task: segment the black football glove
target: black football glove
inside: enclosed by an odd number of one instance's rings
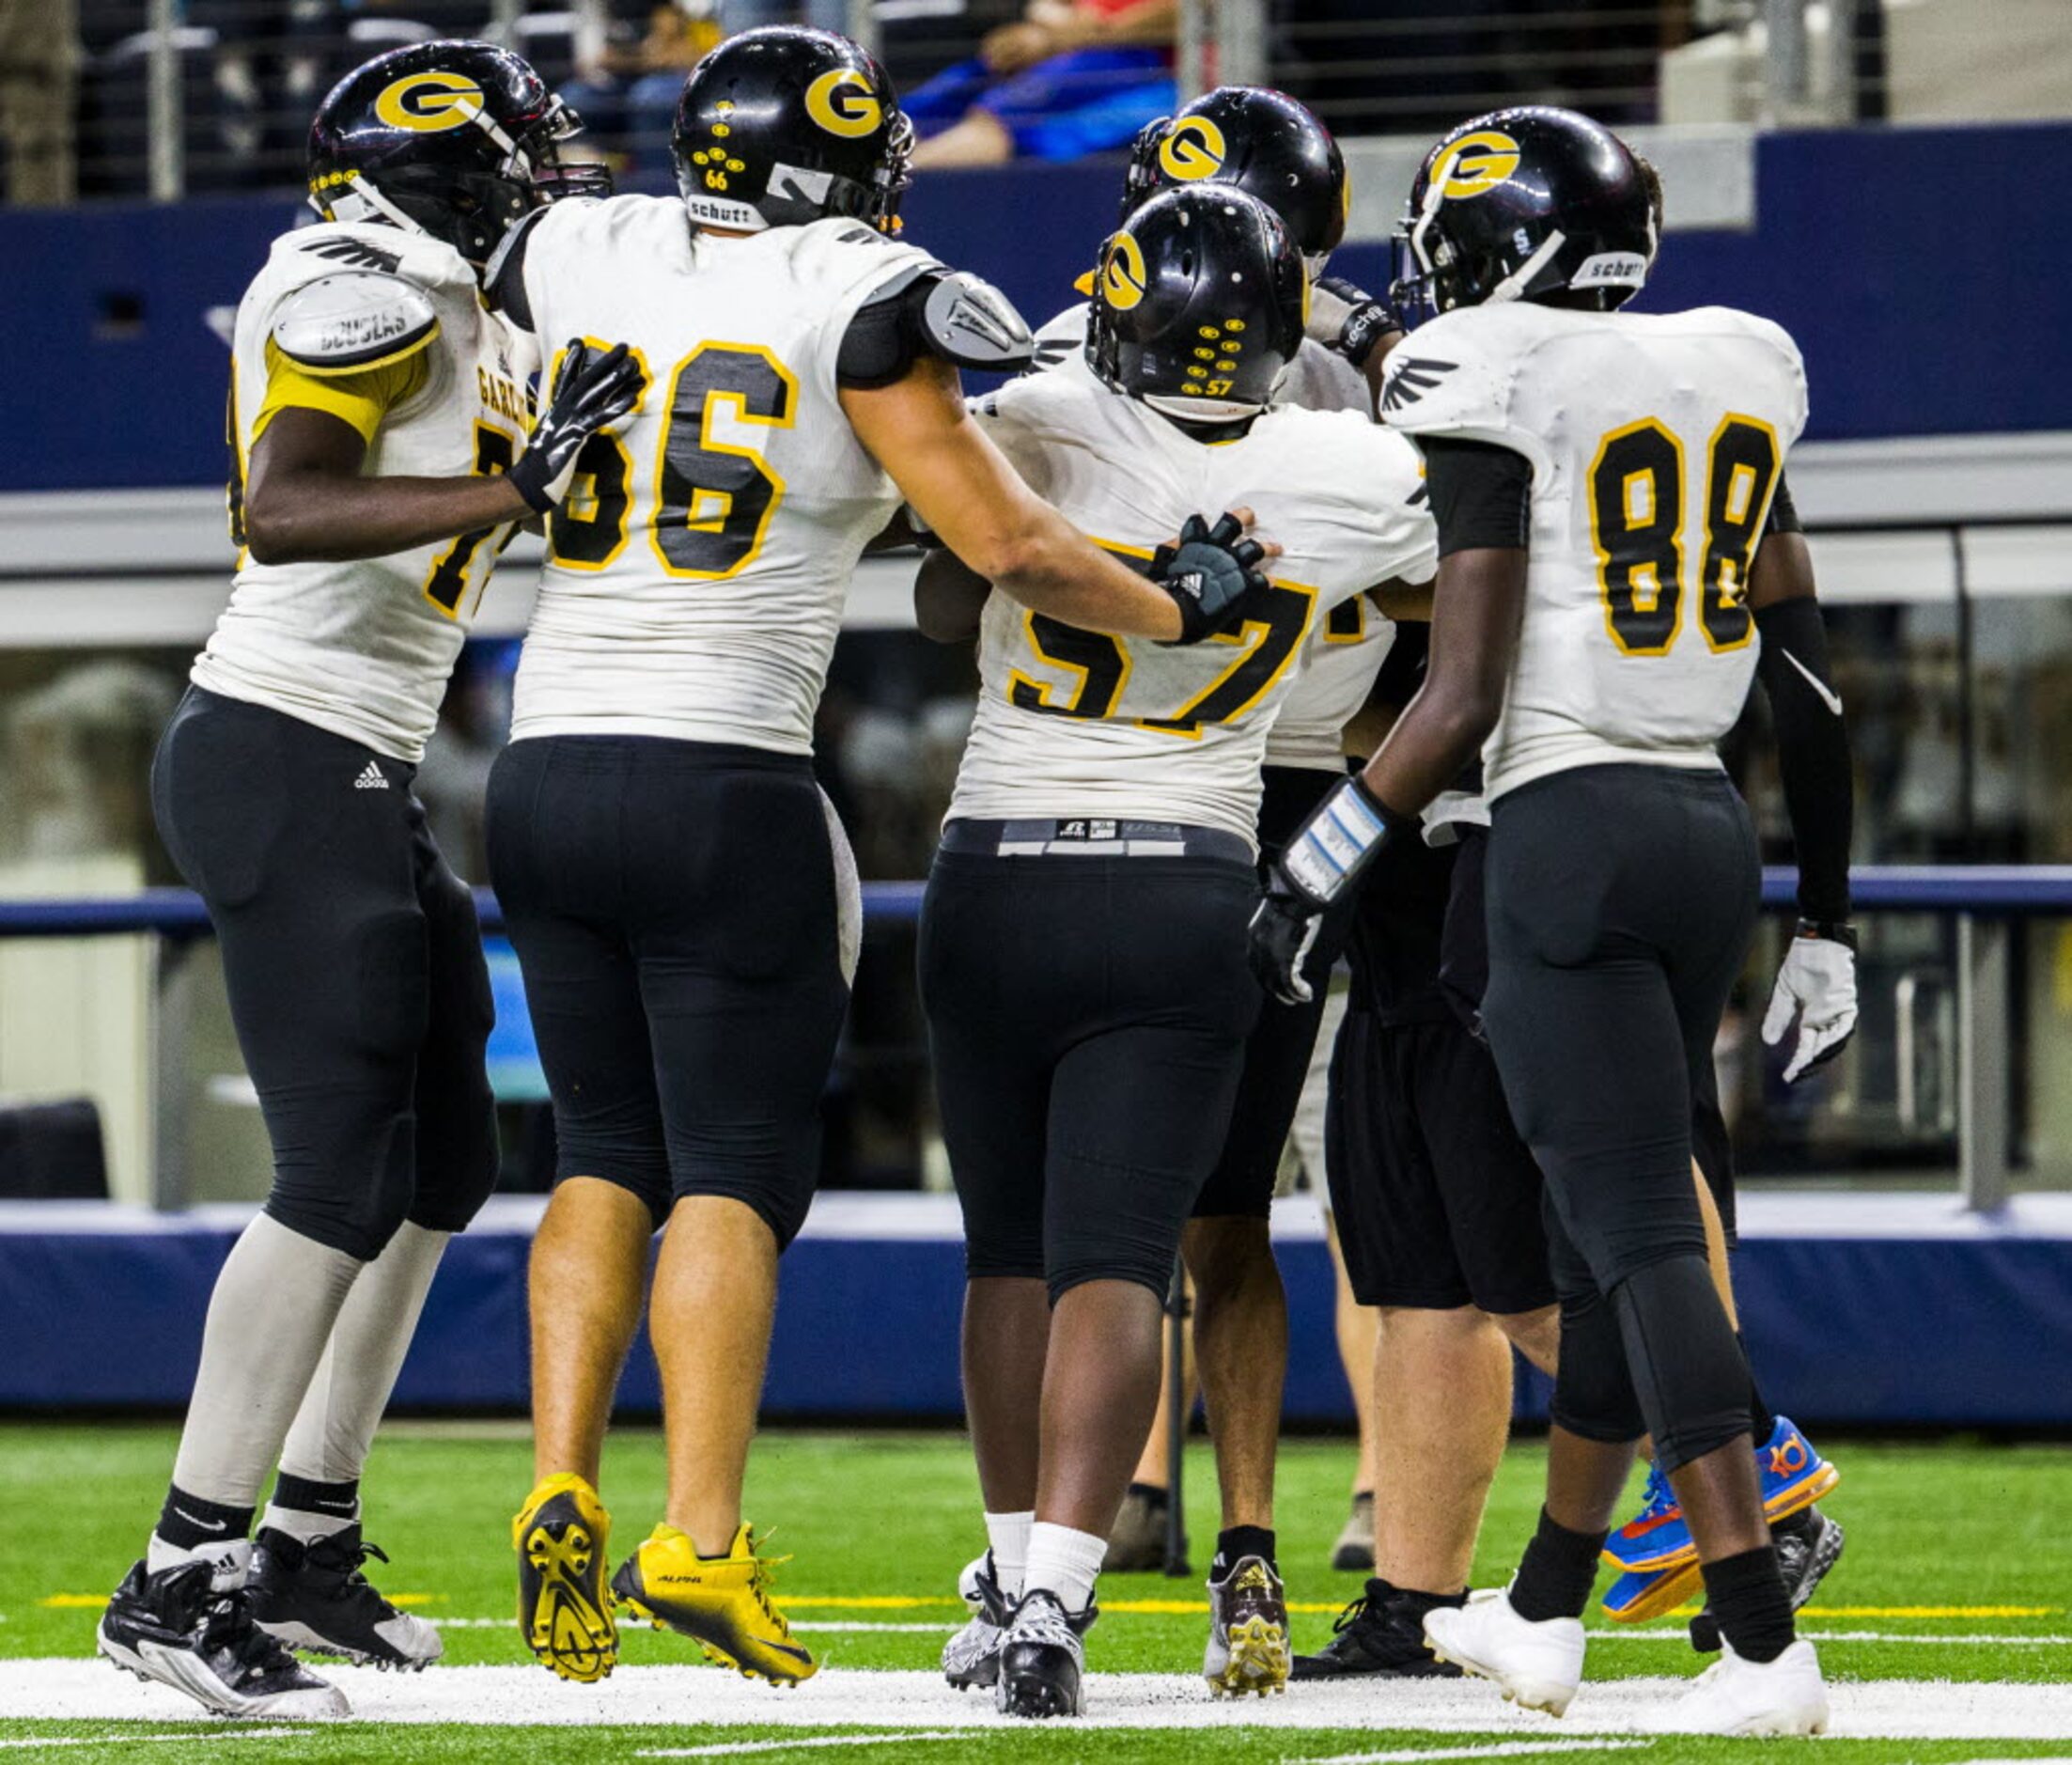
[[[1399,314],[1386,298],[1376,297],[1344,277],[1325,277],[1314,287],[1305,335],[1362,370],[1383,336],[1406,329]]]
[[[1270,585],[1256,567],[1265,555],[1263,546],[1246,537],[1237,518],[1225,512],[1211,528],[1200,514],[1189,516],[1176,542],[1159,546],[1151,561],[1148,579],[1169,594],[1179,609],[1182,625],[1176,646],[1198,643],[1229,621],[1248,597],[1264,595]]]
[[[1385,809],[1359,775],[1341,780],[1297,829],[1269,869],[1265,890],[1248,927],[1248,961],[1262,988],[1285,1004],[1299,1005],[1311,1002],[1315,992],[1302,971],[1316,938],[1322,913],[1353,886],[1385,843],[1404,832],[1403,824]]]
[[[588,438],[625,416],[639,398],[645,372],[622,344],[602,352],[572,338],[568,346],[551,402],[535,425],[524,450],[508,470],[507,477],[536,511],[545,514],[558,505],[569,490],[578,454]]]

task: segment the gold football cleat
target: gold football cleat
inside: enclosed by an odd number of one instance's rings
[[[611,1520],[596,1491],[578,1475],[561,1474],[542,1481],[528,1496],[511,1525],[519,1570],[518,1624],[528,1648],[546,1665],[565,1679],[590,1683],[609,1677],[617,1659],[616,1622],[604,1583]]]
[[[696,1641],[710,1660],[778,1685],[794,1685],[813,1676],[818,1666],[809,1651],[792,1640],[787,1622],[768,1595],[774,1561],[759,1556],[748,1524],[740,1526],[724,1557],[701,1558],[687,1534],[662,1523],[613,1576],[612,1590],[635,1617]]]

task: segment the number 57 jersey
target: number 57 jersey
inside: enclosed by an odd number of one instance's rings
[[[525,303],[552,371],[570,337],[629,346],[646,369],[647,384],[631,416],[584,445],[569,494],[547,521],[547,559],[515,686],[512,739],[571,734],[645,735],[809,754],[813,721],[857,558],[899,506],[895,486],[855,438],[837,399],[836,354],[855,311],[934,263],[852,220],[830,219],[734,238],[693,233],[679,199],[627,196],[553,204],[525,233],[522,267]]]
[[[1533,465],[1527,593],[1518,653],[1503,714],[1484,751],[1489,797],[1565,768],[1620,761],[1707,769],[1719,766],[1714,745],[1740,715],[1760,644],[1744,591],[1789,448],[1803,429],[1808,410],[1802,361],[1789,336],[1774,323],[1723,307],[1667,315],[1582,312],[1520,303],[1455,310],[1422,326],[1390,356],[1381,398],[1384,420],[1409,434],[1501,444]]]
[[[1273,407],[1239,438],[1210,443],[1103,383],[1078,363],[1011,382],[978,407],[980,420],[1025,480],[1100,546],[1128,560],[1146,560],[1190,516],[1251,506],[1259,536],[1285,548],[1270,566],[1272,587],[1258,616],[1237,632],[1185,648],[1088,633],[1032,612],[996,591],[981,617],[979,702],[950,811],[950,819],[1099,818],[1156,820],[1224,830],[1254,840],[1268,729],[1313,647],[1307,640],[1332,608],[1386,581],[1425,582],[1436,570],[1436,535],[1422,498],[1415,450],[1360,414]]]

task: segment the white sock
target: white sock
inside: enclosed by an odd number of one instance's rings
[[[320,1361],[289,1429],[280,1456],[280,1470],[293,1476],[328,1484],[357,1481],[395,1383],[450,1234],[404,1223],[377,1259],[364,1268],[338,1315]],[[358,1515],[325,1515],[270,1504],[260,1523],[311,1543],[357,1522]]]
[[[1056,1595],[1067,1612],[1083,1611],[1092,1600],[1095,1585],[1109,1545],[1105,1537],[1036,1520],[1030,1526],[1028,1551],[1022,1584],[1024,1592],[1045,1587]]]
[[[154,1531],[148,1541],[146,1555],[146,1572],[154,1574],[168,1568],[199,1558],[209,1559],[213,1564],[212,1585],[217,1592],[229,1591],[246,1585],[253,1547],[249,1538],[217,1540],[196,1547],[182,1547],[167,1542]]]
[[[241,1233],[218,1277],[210,1302],[199,1364],[173,1473],[175,1485],[211,1503],[250,1509],[278,1457],[298,1406],[302,1403],[349,1292],[364,1266],[358,1259],[295,1232],[262,1212]]]
[[[1010,1600],[1018,1599],[1022,1590],[1034,1518],[1033,1510],[1011,1513],[986,1513],[984,1518],[998,1584],[1003,1593]]]

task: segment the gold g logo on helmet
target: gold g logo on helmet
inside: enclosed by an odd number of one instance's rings
[[[809,86],[804,99],[808,115],[818,126],[838,136],[855,138],[869,134],[883,123],[884,110],[866,75],[854,69],[833,69],[818,76]]]
[[[1113,311],[1128,311],[1141,303],[1146,291],[1147,271],[1142,248],[1136,239],[1127,232],[1118,232],[1112,237],[1104,250],[1100,277],[1100,294],[1105,305]]]
[[[1447,145],[1434,162],[1430,181],[1448,198],[1466,198],[1480,195],[1500,185],[1517,171],[1520,158],[1519,144],[1510,136],[1497,130],[1472,132]]]
[[[374,106],[377,117],[387,126],[415,133],[439,133],[461,127],[482,113],[485,99],[479,85],[470,76],[455,71],[432,70],[407,75],[395,81],[379,95]]]
[[[1209,179],[1222,169],[1227,158],[1226,140],[1219,125],[1206,116],[1182,117],[1173,124],[1161,142],[1158,152],[1159,164],[1166,176],[1176,180],[1189,181]]]

